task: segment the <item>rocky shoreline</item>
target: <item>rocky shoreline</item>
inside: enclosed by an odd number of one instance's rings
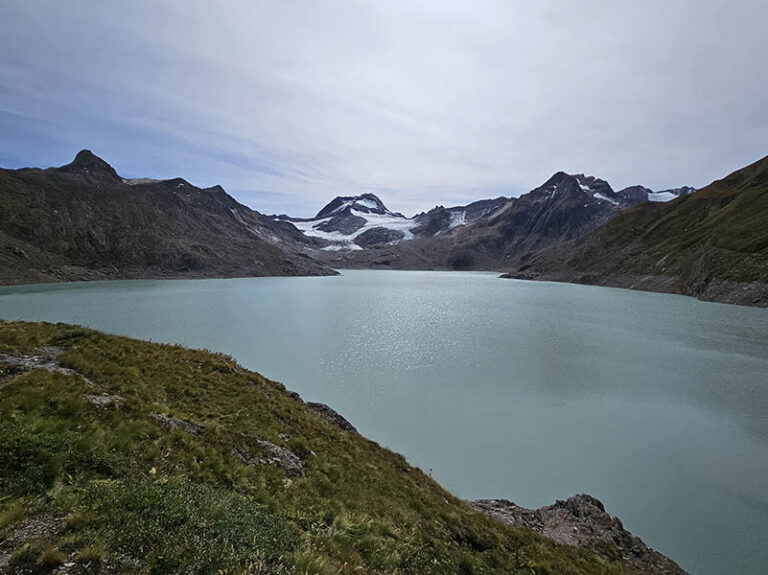
[[[683,284],[677,277],[652,275],[630,275],[570,272],[532,272],[527,271],[509,272],[499,276],[504,279],[518,279],[534,281],[546,281],[628,289],[660,293],[668,293],[689,296],[704,301],[756,307],[768,307],[768,284],[759,282],[742,282],[714,279],[693,284]]]

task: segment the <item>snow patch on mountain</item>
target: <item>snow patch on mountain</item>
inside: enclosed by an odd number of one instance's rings
[[[456,211],[451,211],[450,214],[451,219],[448,225],[448,229],[452,229],[456,227],[461,226],[466,224],[466,210],[458,210]]]
[[[649,202],[667,202],[677,198],[679,196],[672,192],[650,192],[647,197]]]
[[[124,183],[131,186],[138,185],[159,183],[167,180],[139,177],[141,178],[123,178],[122,181]]]
[[[615,205],[619,205],[619,201],[616,200],[605,195],[601,193],[594,193],[593,197],[597,199],[598,199],[609,202]]]
[[[327,217],[319,220],[299,221],[291,222],[306,235],[323,239],[334,242],[340,242],[347,243],[353,240],[368,230],[380,227],[393,230],[401,231],[405,234],[403,239],[412,239],[413,235],[411,231],[417,224],[412,220],[401,216],[392,216],[360,212],[353,209],[355,215],[366,219],[366,224],[349,234],[344,234],[339,231],[333,231],[329,232],[317,229],[322,224],[330,221],[333,217]]]

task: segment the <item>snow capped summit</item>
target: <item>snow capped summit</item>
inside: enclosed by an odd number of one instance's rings
[[[557,197],[568,197],[577,202],[585,202],[590,203],[596,201],[597,204],[610,204],[617,206],[621,205],[621,200],[606,181],[596,177],[579,174],[572,175],[561,171],[555,174],[541,186],[530,193],[537,201],[545,201]]]
[[[582,174],[575,174],[571,175],[564,172],[557,172],[541,186],[530,193],[539,201],[544,201],[559,196],[570,195],[573,199],[590,200],[596,200],[600,203],[611,204],[623,209],[642,202],[667,202],[681,196],[693,194],[697,189],[690,187],[684,187],[660,191],[654,191],[646,187],[638,185],[625,188],[618,192],[614,191],[608,182],[599,178]]]
[[[495,226],[502,226],[500,233],[510,245],[524,245],[528,249],[543,247],[556,240],[568,240],[580,237],[636,203],[647,201],[667,201],[693,192],[693,187],[656,192],[638,185],[616,193],[607,181],[581,173],[571,174],[560,171],[551,176],[544,184],[517,198],[501,197],[477,201],[464,206],[445,207],[441,205],[410,218],[389,210],[377,196],[371,193],[336,197],[321,209],[314,218],[292,218],[286,215],[272,216],[274,220],[292,224],[315,248],[329,251],[380,248],[416,238],[446,239],[444,243],[474,241],[471,236],[486,237]]]
[[[417,225],[415,221],[406,217],[399,213],[391,212],[375,194],[367,193],[357,196],[338,196],[319,211],[315,218],[307,219],[297,219],[277,215],[276,219],[290,221],[306,236],[326,241],[325,250],[352,249],[397,243],[401,240],[413,238],[411,230]]]
[[[389,211],[383,203],[375,194],[369,193],[356,196],[338,196],[317,213],[315,220],[330,216],[337,215],[346,211],[352,212],[353,211],[365,214],[370,214],[387,215],[405,217],[400,214],[396,214]]]
[[[323,250],[355,250],[395,244],[416,237],[435,236],[469,224],[493,212],[509,200],[503,197],[475,202],[468,205],[445,208],[441,206],[409,218],[399,213],[390,211],[376,195],[367,193],[362,195],[337,197],[320,210],[314,218],[306,219],[293,218],[283,215],[272,217],[278,220],[290,222],[306,236],[325,244]]]

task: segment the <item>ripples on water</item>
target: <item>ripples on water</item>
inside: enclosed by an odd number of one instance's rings
[[[581,491],[594,494],[633,531],[694,574],[759,573],[768,565],[768,413],[768,310],[705,303],[684,297],[583,286],[498,280],[494,274],[357,271],[339,277],[177,281],[137,281],[0,288],[0,317],[79,323],[110,332],[233,353],[242,364],[283,382],[307,398],[332,404],[365,434],[402,453],[463,498],[504,497],[526,506],[539,506]]]

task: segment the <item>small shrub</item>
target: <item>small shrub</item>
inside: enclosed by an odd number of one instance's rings
[[[83,548],[78,551],[75,558],[77,562],[86,563],[95,563],[99,564],[105,561],[106,557],[106,551],[101,545],[90,545]]]
[[[1,511],[0,512],[0,529],[13,525],[27,515],[27,509],[23,502],[17,502],[12,504],[7,508]]]
[[[36,563],[41,567],[48,569],[57,567],[63,564],[67,559],[66,555],[56,548],[47,548],[38,557]]]

